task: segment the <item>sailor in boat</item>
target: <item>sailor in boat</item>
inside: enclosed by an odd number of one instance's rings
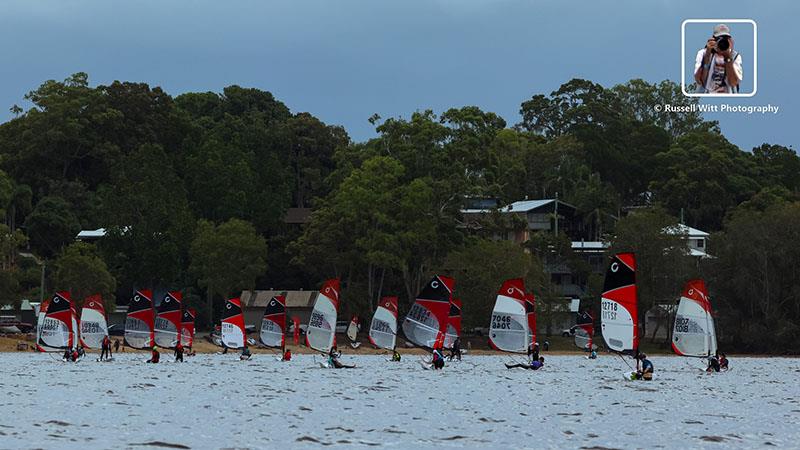
[[[338,369],[343,368],[354,368],[356,365],[345,365],[341,363],[338,359],[342,354],[338,351],[336,346],[333,346],[330,351],[328,355],[328,363],[329,367],[333,367]]]
[[[105,337],[104,335],[101,345],[101,353],[100,360],[109,359],[112,357],[111,352],[111,343],[110,338],[106,335]]]
[[[85,356],[85,350],[83,346],[81,345],[80,344],[77,348],[78,359],[79,358]]]
[[[175,362],[179,362],[177,361],[183,362],[184,350],[184,348],[180,342],[179,341],[176,345],[174,350]]]
[[[281,361],[291,361],[292,355],[291,350],[287,348],[283,353]]]
[[[597,353],[596,349],[592,348],[591,351],[590,356],[589,354],[589,359],[596,359],[597,357]]]
[[[529,344],[527,352],[528,360],[531,362],[538,361],[539,359],[539,346],[538,342],[534,343]]]
[[[76,362],[78,360],[80,355],[78,350],[76,349],[78,348],[73,348],[71,352],[71,360],[72,362]]]
[[[460,337],[456,337],[453,342],[452,347],[448,356],[448,360],[451,361],[455,358],[459,361],[461,361],[461,357],[462,355],[460,345],[461,347]]]
[[[72,351],[70,348],[66,348],[65,351],[65,352],[62,358],[63,361],[72,361]]]
[[[160,359],[160,354],[155,346],[152,347],[151,359],[150,359],[145,362],[150,363],[159,363]]]
[[[507,368],[511,369],[514,368],[520,368],[532,370],[537,370],[541,369],[544,365],[544,357],[539,357],[539,358],[530,362],[526,364],[505,364]]]
[[[118,352],[120,347],[120,343],[119,339],[115,339],[114,344],[114,352]],[[123,349],[124,351],[124,346]]]
[[[646,354],[640,353],[637,357],[637,368],[639,365],[639,360],[641,363],[641,369],[635,373],[635,378],[637,379],[652,380],[654,369],[652,362],[648,359]]]
[[[726,371],[729,369],[729,362],[724,353],[720,353],[719,363],[720,367],[721,370]]]
[[[434,369],[442,369],[444,366],[444,358],[442,353],[441,346],[433,348],[432,357],[432,364]]]
[[[242,350],[240,357],[240,360],[249,360],[252,356],[251,352],[247,346],[245,345]]]
[[[393,353],[391,361],[394,362],[400,362],[401,360],[401,356],[397,350],[396,346],[393,350]]]
[[[719,372],[721,367],[718,355],[716,354],[714,355],[710,355],[708,358],[708,365],[706,371],[707,372]]]

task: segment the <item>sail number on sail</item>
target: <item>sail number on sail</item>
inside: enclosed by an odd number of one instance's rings
[[[409,318],[420,323],[427,323],[430,321],[431,313],[429,310],[416,303],[412,307],[408,314],[408,318]]]
[[[512,323],[511,316],[506,315],[492,314],[492,322],[491,329],[512,329]]]
[[[376,332],[381,332],[389,334],[392,334],[393,332],[391,328],[387,322],[377,319],[375,319],[372,325],[372,330]]]
[[[165,330],[173,329],[175,328],[170,321],[162,317],[157,317],[155,320],[155,327],[156,329]]]
[[[618,303],[604,299],[603,298],[601,307],[602,311],[602,319],[607,320],[616,320],[617,318]]]
[[[322,326],[324,322],[325,324],[325,320],[324,315],[318,312],[314,311],[311,316],[309,326],[319,328],[326,328]]]

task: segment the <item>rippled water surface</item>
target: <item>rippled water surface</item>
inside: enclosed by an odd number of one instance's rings
[[[776,358],[734,358],[729,373],[708,375],[697,369],[701,362],[674,357],[652,357],[657,373],[654,382],[626,382],[621,374],[628,368],[620,358],[604,356],[594,362],[579,356],[547,356],[546,368],[537,372],[503,367],[509,356],[465,356],[465,360],[448,364],[443,371],[422,370],[418,357],[409,355],[400,363],[390,363],[381,356],[343,356],[343,363],[355,363],[358,368],[336,370],[319,368],[320,357],[299,354],[291,363],[282,363],[267,355],[255,355],[252,361],[239,362],[236,355],[199,355],[180,365],[164,354],[160,365],[144,364],[144,354],[121,354],[113,363],[95,363],[93,355],[76,364],[62,362],[53,355],[0,353],[0,448],[256,448],[346,446],[413,448],[453,447],[540,448],[743,448],[768,446],[797,447],[800,440],[800,360]]]

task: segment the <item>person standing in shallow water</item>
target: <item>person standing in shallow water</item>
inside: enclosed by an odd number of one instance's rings
[[[119,352],[120,344],[120,343],[119,339],[115,339],[114,344],[114,351],[115,353]]]
[[[175,361],[176,362],[181,361],[179,362],[183,362],[184,348],[180,342],[178,342],[174,349]]]
[[[111,352],[111,343],[110,339],[106,334],[103,338],[101,345],[101,353],[100,360],[109,359],[112,357]]]
[[[151,357],[152,358],[145,362],[149,363],[159,363],[160,359],[160,354],[155,346],[152,347]]]

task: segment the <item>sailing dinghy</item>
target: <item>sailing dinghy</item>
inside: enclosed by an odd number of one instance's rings
[[[717,353],[717,345],[715,329],[711,306],[704,281],[699,279],[688,281],[682,293],[677,309],[673,331],[672,348],[677,355],[689,357],[707,358]]]
[[[537,333],[536,316],[535,297],[533,293],[526,293],[525,298],[526,312],[528,327],[528,343],[529,347],[533,348],[537,343]]]
[[[425,348],[432,348],[443,345],[447,328],[451,299],[455,283],[454,279],[442,276],[434,276],[432,280],[422,289],[404,320],[402,328],[407,340],[417,346]]]
[[[358,316],[353,315],[349,324],[346,331],[346,335],[350,341],[350,345],[354,350],[361,346],[361,342],[357,341],[357,337],[360,326]]]
[[[153,307],[152,294],[152,290],[136,290],[129,304],[125,325],[124,339],[125,345],[135,349],[151,349],[154,345],[155,338],[154,333],[154,327],[155,315]]]
[[[382,297],[380,304],[374,314],[370,325],[369,334],[369,339],[373,346],[383,349],[393,351],[396,345],[398,310],[398,297],[394,296]]]
[[[286,303],[285,296],[281,295],[277,295],[272,298],[267,305],[263,316],[259,338],[262,344],[268,347],[284,349],[285,345],[286,313]]]
[[[246,336],[245,327],[240,298],[231,298],[226,301],[221,322],[221,342],[223,347],[230,349],[243,349],[246,345]]]
[[[68,292],[63,291],[55,293],[47,305],[46,311],[42,320],[37,346],[38,350],[44,352],[59,352],[70,348],[73,334],[72,325],[72,301]]]
[[[490,324],[489,339],[489,346],[496,350],[513,353],[526,353],[530,342],[531,336],[527,311],[528,310],[524,282],[521,278],[505,280],[497,294]]]
[[[588,310],[578,314],[576,321],[576,325],[574,337],[574,342],[577,347],[586,352],[590,352],[596,349],[593,341],[594,335],[594,319]]]
[[[340,283],[338,278],[325,281],[322,288],[316,298],[309,322],[306,334],[306,345],[311,348],[322,353],[327,356],[335,344],[335,334],[339,303],[339,291]],[[329,364],[326,362],[319,365],[324,368],[329,368]]]
[[[175,348],[180,341],[180,331],[182,319],[181,305],[182,301],[182,293],[179,291],[172,291],[166,293],[159,305],[154,327],[155,344],[160,347],[170,349]]]
[[[460,337],[461,331],[462,303],[460,299],[454,298],[450,304],[450,309],[448,315],[448,323],[446,333],[445,332],[444,348],[451,349],[456,339]]]
[[[192,355],[191,349],[193,345],[193,341],[195,332],[195,326],[196,310],[193,308],[184,308],[181,321],[181,343],[185,348],[189,349],[189,353],[186,354],[190,356]]]
[[[104,307],[102,302],[102,298],[99,294],[95,294],[86,298],[81,312],[80,325],[80,342],[83,347],[93,349],[101,349],[104,338],[108,336],[108,330],[106,317]]]
[[[636,259],[634,253],[618,253],[612,257],[606,273],[601,301],[601,327],[603,338],[608,349],[620,355],[628,355],[637,358],[639,353],[638,302],[636,283]],[[625,379],[632,379],[630,372],[626,372]]]

